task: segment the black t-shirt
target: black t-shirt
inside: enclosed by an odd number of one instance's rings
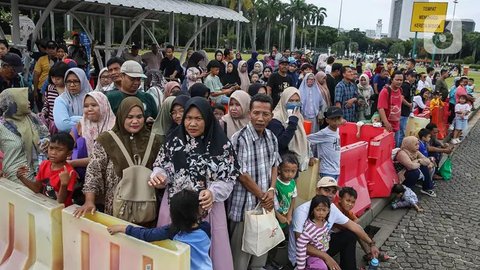
[[[338,83],[334,77],[329,74],[327,74],[326,79],[327,86],[329,90],[331,99],[331,104],[335,105],[335,90],[337,83]]]
[[[275,108],[278,103],[279,102],[281,93],[287,88],[293,85],[290,76],[284,76],[286,77],[281,76],[278,72],[274,72],[270,77],[267,83],[267,87],[268,85],[272,90],[271,89],[271,94],[273,101],[273,108]]]
[[[415,86],[407,82],[404,82],[401,87],[402,89],[402,94],[404,98],[407,102],[412,103],[412,94],[414,87]],[[407,117],[409,116],[411,112],[411,108],[407,106],[402,103],[401,112],[401,116]]]
[[[177,71],[176,79],[177,78],[181,78],[182,74],[183,74],[183,70],[178,59],[174,57],[172,60],[171,60],[166,57],[164,57],[161,62],[160,66],[160,70],[163,71],[165,77],[169,78],[168,77],[173,74],[176,69]]]

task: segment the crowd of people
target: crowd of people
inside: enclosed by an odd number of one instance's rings
[[[443,153],[451,154],[452,146],[437,140],[438,128],[433,122],[419,132],[418,137],[405,136],[406,121],[414,115],[428,116],[427,111],[449,103],[454,145],[460,141],[472,103],[473,81],[461,76],[450,90],[444,80],[450,75],[443,68],[436,76],[433,68],[417,75],[414,59],[406,60],[406,69],[395,68],[392,61],[383,63],[352,66],[338,64],[333,56],[319,55],[317,63],[312,63],[309,52],[278,52],[276,47],[262,58],[255,51],[247,61],[230,49],[216,51],[214,59],[209,60],[205,51],[191,52],[183,64],[174,55],[175,48],[169,44],[162,52],[155,44],[150,52],[140,56],[136,45],[122,57],[111,57],[96,76],[96,80],[89,80],[86,67],[89,62],[77,41],[70,47],[60,46],[54,41],[46,41],[45,52],[36,61],[31,82],[22,76],[23,64],[19,55],[8,51],[8,43],[0,40],[0,151],[4,152],[3,167],[0,175],[68,206],[74,204],[80,205],[73,215],[77,217],[100,211],[144,227],[114,225],[108,229],[112,234],[120,232],[148,241],[174,239],[191,245],[191,269],[282,269],[276,258],[278,246],[261,256],[246,253],[241,246],[245,231],[245,213],[259,206],[273,212],[288,239],[288,267],[300,269],[357,269],[356,244],[358,240],[367,258],[389,259],[357,223],[358,219],[352,212],[358,194],[352,187],[338,187],[341,148],[339,129],[346,121],[377,125],[394,134],[398,150],[394,159],[400,167],[403,184],[394,186],[392,208],[411,207],[421,211],[413,188],[420,183],[422,193],[434,197],[435,180],[440,178],[437,169]],[[321,159],[315,198],[295,208],[296,182],[299,173],[313,166],[315,158]],[[332,203],[338,192],[339,203]],[[332,258],[340,253],[339,263]]]

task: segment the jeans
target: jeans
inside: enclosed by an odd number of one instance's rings
[[[331,257],[335,256],[336,254],[340,253],[340,266],[342,270],[357,270],[356,259],[356,244],[358,237],[352,231],[348,230],[343,230],[339,232],[331,234],[331,239],[329,243],[329,248],[327,252]]]
[[[335,179],[336,180],[338,180],[339,175],[335,175],[331,174],[320,173],[320,176],[321,178],[326,177],[331,177]]]
[[[422,188],[424,190],[432,190],[433,188],[432,173],[431,175],[430,169],[426,166],[421,165],[419,169],[410,170],[405,172],[405,179],[403,183],[403,185],[408,186],[406,187],[413,188],[419,179],[423,181]]]
[[[400,128],[395,134],[395,141],[397,149],[399,147],[400,147],[404,137],[405,137],[407,122],[409,117],[407,116],[401,116],[400,121]]]

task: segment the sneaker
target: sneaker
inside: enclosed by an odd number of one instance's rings
[[[459,140],[454,138],[455,139],[451,139],[450,143],[454,145],[458,144],[459,142]]]
[[[414,187],[423,188],[423,184],[422,183],[418,183],[414,185],[416,186]]]
[[[436,193],[432,190],[423,190],[423,188],[420,192],[427,195],[431,197],[437,197]]]

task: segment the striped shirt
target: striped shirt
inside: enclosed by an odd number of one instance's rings
[[[307,255],[307,245],[309,244],[313,245],[317,249],[326,252],[329,247],[330,236],[328,226],[328,221],[326,221],[322,227],[318,227],[315,223],[308,219],[307,219],[305,223],[303,231],[299,237],[296,242],[296,255],[297,269],[300,270],[305,269],[308,256]]]
[[[263,136],[260,137],[250,122],[249,124],[234,134],[231,140],[237,155],[240,167],[241,174],[249,174],[261,190],[265,193],[271,186],[272,168],[278,166],[280,159],[278,148],[278,142],[276,136],[268,129],[265,130]],[[254,209],[259,202],[255,195],[247,191],[241,183],[237,181],[234,186],[232,193],[229,200],[229,207],[228,216],[230,220],[237,222],[243,221],[244,217],[244,212],[250,210]]]
[[[51,122],[55,121],[54,120],[53,115],[53,109],[55,100],[59,95],[56,89],[56,86],[52,84],[49,84],[44,98],[44,105],[42,109],[42,113],[44,114],[45,119],[47,119]]]

